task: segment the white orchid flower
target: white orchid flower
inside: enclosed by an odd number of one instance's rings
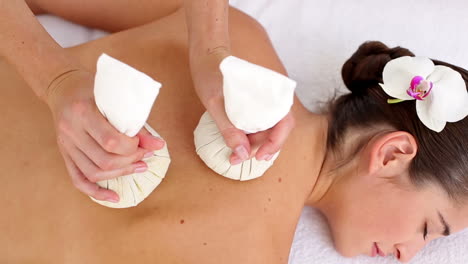
[[[460,73],[448,67],[439,65],[435,66],[433,62],[429,58],[423,57],[415,57],[405,56],[392,60],[385,65],[383,72],[383,84],[380,85],[386,93],[397,99],[389,99],[387,103],[395,103],[407,100],[416,100],[416,108],[417,114],[423,124],[430,129],[437,132],[442,131],[447,122],[456,122],[465,118],[468,114],[468,94],[465,82]]]

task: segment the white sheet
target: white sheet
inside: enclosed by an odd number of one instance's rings
[[[333,95],[335,91],[344,91],[340,75],[340,70],[343,63],[357,48],[364,40],[379,40],[391,46],[400,45],[410,49],[418,55],[436,58],[467,68],[468,64],[468,36],[465,32],[468,27],[468,17],[465,13],[468,8],[468,4],[462,0],[441,1],[435,0],[355,0],[351,1],[341,0],[328,1],[324,0],[230,0],[231,4],[250,14],[261,22],[268,31],[273,43],[292,78],[298,81],[297,93],[303,103],[311,110],[316,111],[320,110],[320,102],[325,101]],[[398,263],[393,257],[373,258],[362,256],[350,259],[343,258],[334,250],[326,222],[318,212],[311,208],[305,208],[298,224],[289,260],[291,264],[329,263],[338,264],[379,264]],[[433,241],[427,246],[413,259],[412,264],[468,264],[468,229],[458,234]],[[104,33],[74,25],[49,16],[42,16],[40,19],[57,41],[64,46],[71,46],[103,35]]]
[[[340,73],[342,64],[357,48],[362,43],[367,40],[379,40],[390,46],[400,45],[410,49],[418,55],[436,58],[467,68],[468,64],[468,34],[464,33],[468,27],[467,2],[463,0],[440,1],[436,0],[355,0],[351,1],[343,0],[328,1],[324,0],[231,0],[230,3],[259,20],[267,30],[274,45],[292,78],[298,81],[297,93],[305,105],[312,110],[318,110],[318,100],[332,96],[336,88],[343,90]]]

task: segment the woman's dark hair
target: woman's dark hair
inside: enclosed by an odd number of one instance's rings
[[[352,129],[371,130],[368,128],[389,127],[398,131],[405,131],[413,135],[418,145],[418,152],[410,164],[409,171],[411,182],[417,186],[421,186],[427,183],[435,183],[442,187],[451,198],[456,200],[468,198],[468,117],[456,123],[447,123],[444,129],[438,133],[427,128],[418,118],[414,100],[389,105],[386,100],[390,98],[378,84],[383,83],[382,74],[384,67],[390,60],[404,56],[415,56],[412,52],[407,49],[399,47],[391,48],[380,42],[373,41],[362,44],[354,54],[347,60],[342,69],[342,77],[345,84],[352,93],[341,96],[330,104],[330,119],[327,143],[328,149],[337,152],[345,139],[346,132]],[[450,67],[460,73],[468,85],[468,72],[464,69],[436,60],[432,61],[437,65],[442,65]],[[363,136],[357,145],[360,149],[371,138]]]

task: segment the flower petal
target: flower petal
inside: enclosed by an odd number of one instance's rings
[[[466,84],[459,72],[456,71],[448,67],[439,65],[435,67],[434,71],[428,78],[428,80],[433,82],[434,87],[428,97],[432,97],[431,107],[430,105],[429,113],[433,118],[450,122],[457,122],[464,118],[468,115],[468,94]]]
[[[425,100],[421,101],[416,101],[416,106],[417,114],[421,122],[427,127],[432,130],[437,132],[441,132],[445,126],[446,125],[446,121],[442,121],[440,120],[434,119],[430,112],[431,108],[432,98],[431,96],[428,96]]]
[[[434,63],[429,59],[425,57],[415,57],[405,56],[389,61],[385,66],[383,72],[383,80],[384,84],[381,86],[387,94],[395,98],[410,100],[415,99],[406,93],[407,89],[410,87],[411,81],[415,76],[421,76],[425,78],[434,71]]]
[[[394,98],[396,98],[404,100],[414,100],[416,99],[412,97],[407,94],[406,90],[393,89],[397,86],[395,86],[380,84],[379,84],[386,93],[390,96]]]

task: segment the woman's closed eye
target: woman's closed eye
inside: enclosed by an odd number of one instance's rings
[[[423,239],[426,240],[427,235],[428,231],[427,226],[427,222],[424,223],[423,235]]]

